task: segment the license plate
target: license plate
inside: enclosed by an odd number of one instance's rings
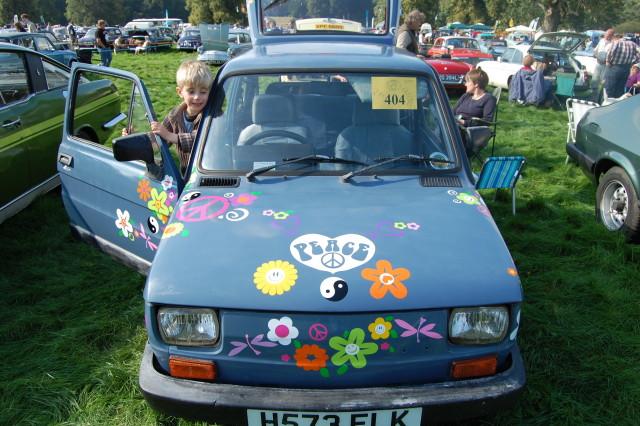
[[[452,82],[456,82],[460,81],[461,77],[457,75],[440,75],[440,76],[441,81]]]
[[[248,426],[413,426],[420,425],[421,419],[422,407],[413,408],[386,410],[351,412],[295,412],[260,410],[247,409]]]

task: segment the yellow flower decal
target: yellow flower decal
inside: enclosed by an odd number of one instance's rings
[[[170,224],[165,228],[165,229],[162,235],[162,239],[164,239],[172,237],[181,233],[184,228],[184,224],[180,222],[175,222]]]
[[[156,188],[151,188],[151,199],[148,203],[148,208],[153,211],[159,216],[169,216],[170,214],[169,206],[166,205],[167,193],[162,190],[159,194]]]
[[[271,296],[280,295],[288,291],[294,286],[297,279],[297,270],[293,265],[286,261],[280,260],[265,262],[254,272],[254,282],[258,290]]]
[[[371,338],[374,340],[385,339],[389,338],[390,333],[392,326],[392,324],[381,317],[378,317],[373,323],[369,324],[368,329],[371,334]]]

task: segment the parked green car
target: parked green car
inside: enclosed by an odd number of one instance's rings
[[[66,95],[70,72],[69,68],[37,52],[8,43],[0,43],[0,223],[25,207],[37,196],[50,190],[60,184],[56,169],[56,155],[61,139]],[[114,86],[110,80],[84,81],[79,83],[82,97],[79,101],[83,107],[75,121],[74,133],[97,143],[105,142],[112,131],[109,121],[120,115],[120,102]]]
[[[567,153],[585,172],[597,184],[595,209],[597,217],[609,231],[622,231],[629,242],[640,243],[640,146],[637,141],[640,130],[640,94],[609,105],[590,109],[578,123],[575,144],[567,143]]]

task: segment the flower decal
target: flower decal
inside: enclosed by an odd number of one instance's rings
[[[288,291],[294,286],[297,279],[297,271],[294,265],[286,261],[280,260],[265,262],[254,272],[254,282],[258,290],[262,291],[262,293],[267,294],[271,296],[280,295]]]
[[[285,346],[290,344],[292,339],[298,338],[299,333],[298,329],[293,324],[291,318],[287,317],[283,317],[279,319],[271,319],[268,323],[269,331],[267,335],[267,338],[272,341],[277,342]]]
[[[478,198],[473,195],[466,193],[459,193],[456,198],[466,204],[471,205],[479,205],[480,203],[478,199]]]
[[[138,184],[137,191],[139,195],[139,198],[143,200],[143,201],[147,201],[152,196],[150,195],[151,189],[150,182],[146,179],[141,179]]]
[[[318,371],[326,366],[326,363],[329,358],[325,350],[315,344],[311,345],[306,344],[297,349],[294,355],[294,359],[296,360],[296,367],[302,368],[306,371]]]
[[[407,225],[403,222],[395,222],[394,225],[395,228],[401,230],[403,230],[407,228]]]
[[[161,184],[164,190],[166,191],[172,187],[174,186],[173,179],[173,177],[166,174]]]
[[[420,225],[416,223],[412,222],[407,224],[407,228],[413,231],[420,229]]]
[[[173,190],[169,191],[167,191],[167,198],[165,202],[166,205],[169,206],[173,204],[177,198],[177,195],[175,191]]]
[[[258,198],[254,195],[252,194],[242,193],[244,194],[240,194],[237,196],[232,198],[231,201],[234,206],[248,205],[252,204],[255,199]]]
[[[288,212],[277,212],[273,214],[273,218],[277,220],[284,220],[288,218],[289,214]]]
[[[368,329],[370,333],[373,340],[385,339],[389,338],[390,332],[392,326],[391,322],[387,321],[382,317],[378,317],[373,323],[369,324]]]
[[[269,209],[268,210],[264,210],[262,213],[263,216],[273,216],[275,212],[273,210]]]
[[[371,296],[376,299],[381,299],[389,292],[395,297],[399,299],[406,298],[408,291],[407,287],[401,282],[411,277],[410,271],[405,268],[398,268],[394,269],[389,261],[385,260],[380,260],[376,262],[376,268],[366,268],[362,270],[361,275],[364,279],[373,281],[370,291]]]
[[[164,216],[169,216],[170,212],[169,206],[165,204],[167,197],[167,193],[163,191],[159,193],[155,188],[151,188],[151,199],[147,205],[149,209],[155,212],[159,217]]]
[[[133,233],[133,227],[129,221],[130,219],[130,214],[126,209],[123,213],[119,208],[116,212],[117,214],[117,219],[115,222],[116,227],[122,231],[124,237],[128,237],[130,233]]]
[[[175,222],[170,224],[165,228],[161,238],[164,239],[169,238],[175,236],[179,234],[183,231],[184,227],[184,224],[180,222]]]
[[[331,362],[336,366],[341,366],[348,362],[355,368],[362,368],[366,366],[366,356],[378,352],[378,345],[375,343],[364,343],[365,333],[361,328],[354,328],[349,333],[347,338],[336,336],[332,337],[329,342],[330,347],[338,351],[331,358]]]

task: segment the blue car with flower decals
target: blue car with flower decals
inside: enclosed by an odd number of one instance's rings
[[[525,384],[525,374],[517,340],[523,296],[517,269],[483,199],[474,189],[474,178],[443,87],[433,69],[423,61],[394,47],[394,31],[372,32],[363,16],[373,17],[373,27],[393,28],[399,20],[399,2],[358,2],[340,1],[302,12],[284,1],[247,1],[254,48],[222,66],[215,79],[189,162],[183,173],[173,160],[167,142],[150,132],[149,121],[157,119],[142,81],[129,72],[82,64],[76,66],[69,87],[63,140],[60,146],[62,194],[74,233],[148,276],[144,293],[148,340],[141,363],[139,383],[144,397],[154,409],[171,415],[235,425],[416,425],[446,419],[481,416],[511,405]],[[110,121],[111,143],[97,144],[69,134],[80,106],[75,100],[79,77],[116,79],[123,111]],[[288,29],[270,29],[272,17],[290,17]]]

